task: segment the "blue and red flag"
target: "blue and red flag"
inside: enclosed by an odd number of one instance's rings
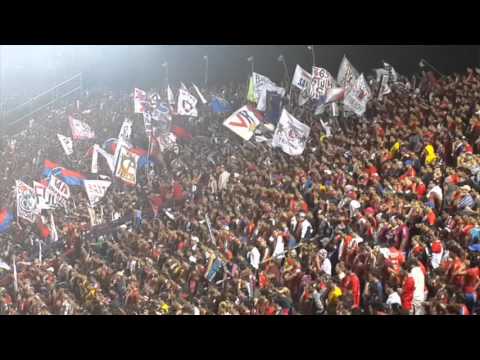
[[[9,209],[5,208],[3,208],[0,212],[0,233],[5,233],[10,227],[13,222],[14,219],[13,215]]]
[[[44,160],[44,167],[43,176],[49,178],[52,174],[59,178],[67,184],[73,186],[83,186],[83,182],[86,178],[86,176],[79,172],[67,169],[62,167],[58,164],[48,160]]]

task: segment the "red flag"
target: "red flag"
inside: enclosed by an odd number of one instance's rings
[[[193,137],[191,133],[184,128],[175,126],[172,126],[171,132],[179,139],[190,140],[192,140]]]
[[[150,196],[149,199],[153,211],[155,216],[157,216],[159,209],[163,206],[164,200],[162,196],[156,195],[158,196]]]

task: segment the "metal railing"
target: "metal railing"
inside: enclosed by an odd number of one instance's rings
[[[43,92],[24,103],[3,114],[1,127],[9,132],[20,126],[21,122],[43,109],[53,104],[59,100],[63,99],[83,89],[82,73],[80,73],[63,82],[50,89]]]

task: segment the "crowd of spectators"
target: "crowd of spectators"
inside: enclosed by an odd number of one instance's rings
[[[41,226],[17,218],[9,230],[0,236],[0,259],[11,265],[15,255],[17,286],[11,270],[0,269],[0,314],[134,314],[229,315],[470,314],[478,313],[480,230],[480,75],[469,68],[465,74],[455,74],[438,79],[426,76],[419,89],[392,86],[392,92],[381,99],[372,98],[363,117],[315,115],[312,107],[297,105],[292,92],[285,105],[291,114],[312,128],[304,154],[293,157],[262,143],[244,141],[221,125],[229,114],[214,114],[208,106],[199,104],[199,118],[173,117],[172,125],[192,136],[177,136],[177,148],[150,156],[154,166],[138,170],[137,186],[130,187],[117,178],[96,210],[104,229],[96,233],[90,222],[86,192],[80,187],[72,187],[72,196],[66,209],[56,209],[54,215],[59,241],[42,236]],[[133,113],[133,95],[103,92],[82,93],[79,110],[76,101],[60,102],[38,114],[15,135],[2,136],[0,163],[0,207],[16,210],[15,181],[20,179],[29,184],[42,179],[44,159],[96,178],[90,171],[92,146],[116,137],[125,116],[134,121],[131,143],[149,149],[142,116]],[[74,155],[66,156],[55,134],[70,135],[69,114],[89,124],[96,132],[95,140],[74,141]],[[213,92],[228,100],[235,110],[246,104],[246,84],[219,88],[201,88],[208,99]],[[102,158],[99,162],[100,175],[112,176]],[[158,212],[152,210],[152,198],[157,199]],[[327,136],[324,124],[329,124],[332,136]]]

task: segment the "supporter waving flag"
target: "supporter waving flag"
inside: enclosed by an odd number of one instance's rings
[[[43,176],[48,178],[52,175],[59,177],[63,181],[69,185],[74,186],[82,186],[83,182],[86,178],[86,176],[79,172],[67,169],[63,167],[56,163],[49,160],[44,160],[44,167]]]
[[[357,70],[353,66],[347,58],[348,57],[344,56],[341,63],[337,76],[337,82],[339,86],[347,90],[351,88],[354,84],[355,80],[358,78],[359,74]]]
[[[304,124],[291,115],[284,108],[282,113],[275,132],[272,142],[272,147],[279,147],[287,154],[294,156],[302,154],[305,148],[310,132],[310,127]]]

